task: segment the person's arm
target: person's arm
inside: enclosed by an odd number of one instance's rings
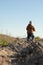
[[[27,25],[26,30],[28,30],[28,26]]]
[[[35,31],[35,28],[33,26],[33,31]]]

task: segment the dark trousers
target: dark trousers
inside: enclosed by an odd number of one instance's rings
[[[27,33],[27,42],[30,38],[31,37],[33,41],[34,37],[33,33]]]

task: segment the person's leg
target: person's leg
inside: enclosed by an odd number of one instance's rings
[[[29,41],[30,35],[31,34],[27,33],[27,41]]]
[[[32,41],[34,38],[34,36],[32,32],[32,36],[31,34],[32,37]]]

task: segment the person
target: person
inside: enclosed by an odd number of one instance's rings
[[[32,25],[32,21],[29,21],[29,23],[26,28],[27,32],[27,42],[30,38],[31,37],[33,41],[34,38],[34,34],[33,33],[35,30],[34,26]]]

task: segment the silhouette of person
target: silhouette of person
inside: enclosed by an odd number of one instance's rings
[[[27,32],[27,42],[30,38],[31,37],[33,41],[34,38],[34,34],[33,33],[35,30],[34,26],[32,25],[32,21],[29,21],[29,23],[26,28]]]

